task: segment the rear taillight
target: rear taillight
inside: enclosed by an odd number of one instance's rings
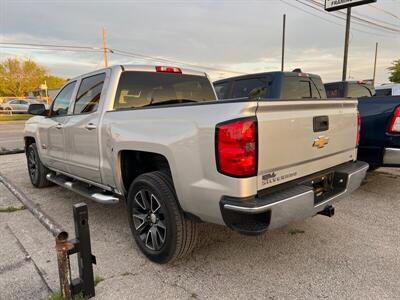
[[[173,73],[182,73],[182,69],[177,67],[163,66],[156,66],[155,69],[156,67],[156,72],[160,72]]]
[[[216,153],[217,167],[219,172],[229,176],[238,177],[249,177],[257,175],[257,122],[256,118],[252,117],[221,123],[216,126]]]
[[[388,133],[393,134],[399,134],[400,132],[400,106],[395,109],[395,110],[388,129]]]
[[[361,122],[361,117],[360,112],[357,112],[357,130],[356,145],[358,146],[360,142],[360,138]]]

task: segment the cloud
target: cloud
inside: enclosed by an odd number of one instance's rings
[[[1,41],[83,45],[102,47],[102,26],[107,27],[108,47],[154,56],[160,56],[176,60],[223,69],[230,69],[246,73],[276,70],[280,69],[282,14],[287,13],[286,70],[299,67],[308,72],[321,74],[325,81],[340,80],[343,51],[344,26],[330,23],[274,0],[262,1],[130,1],[34,1],[1,1],[0,12]],[[349,66],[352,76],[358,79],[371,77],[374,45],[377,40],[380,44],[378,65],[378,82],[387,82],[387,65],[399,56],[400,41],[398,37],[382,37],[372,33],[377,31],[353,23],[352,28],[352,37],[350,47]],[[0,49],[0,59],[12,55],[27,55],[46,65],[56,74],[70,77],[101,67],[103,63],[102,53],[75,53],[65,52]],[[354,8],[353,12],[372,16],[382,20],[387,20],[388,16],[367,6]],[[109,54],[111,64],[130,63],[146,63],[140,59]],[[390,11],[400,11],[400,2],[381,1],[378,5]],[[338,20],[325,13],[313,11],[321,17],[344,25],[344,21]],[[234,75],[224,72],[208,71],[214,79]],[[372,34],[359,33],[359,28]]]

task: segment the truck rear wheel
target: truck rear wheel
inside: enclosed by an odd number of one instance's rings
[[[51,171],[43,165],[40,159],[37,149],[36,144],[32,142],[28,147],[26,151],[27,161],[28,170],[30,179],[32,184],[33,185],[38,188],[47,187],[53,184],[47,180],[46,175]]]
[[[159,171],[142,174],[137,177],[131,185],[128,194],[128,214],[131,230],[137,244],[142,252],[151,260],[158,263],[166,263],[186,255],[192,251],[195,245],[197,238],[197,224],[192,221],[185,218],[183,213],[178,205],[177,198],[170,176]]]

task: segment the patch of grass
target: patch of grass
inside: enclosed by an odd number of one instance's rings
[[[302,234],[306,232],[303,230],[295,229],[291,229],[289,232],[290,235]]]
[[[194,292],[191,293],[191,298],[197,299],[198,297],[198,295]]]
[[[1,208],[0,206],[0,213],[9,213],[22,210],[26,209],[26,207],[24,206],[17,207],[11,206],[7,206],[9,207]]]
[[[94,283],[95,283],[95,286],[97,286],[100,282],[105,281],[103,280],[105,279],[100,276],[96,275]]]
[[[62,293],[58,291],[54,291],[56,292],[53,292],[49,295],[48,300],[64,300],[61,298],[63,298],[61,294]]]
[[[49,295],[48,300],[65,300],[67,299],[63,298],[60,291],[55,291]],[[76,295],[71,299],[74,300],[86,300],[87,298],[83,296],[83,295],[81,292],[80,294]]]
[[[0,122],[3,121],[10,121],[23,120],[27,120],[33,116],[29,114],[14,114],[12,115],[0,114]]]

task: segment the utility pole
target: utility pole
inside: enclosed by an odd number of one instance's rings
[[[373,80],[372,84],[374,85],[375,84],[376,72],[377,57],[378,47],[378,42],[376,42],[375,53],[374,63],[373,76]]]
[[[347,67],[348,57],[349,39],[350,30],[351,12],[351,7],[348,7],[347,10],[346,26],[345,39],[344,53],[343,66],[342,81],[345,81],[347,76]]]
[[[108,67],[108,51],[106,43],[106,31],[104,27],[103,28],[103,41],[104,57],[104,61],[105,67]]]
[[[285,38],[286,22],[286,14],[284,14],[283,17],[283,24],[282,41],[282,49],[281,66],[281,71],[285,70],[284,69],[284,62],[285,46]]]

